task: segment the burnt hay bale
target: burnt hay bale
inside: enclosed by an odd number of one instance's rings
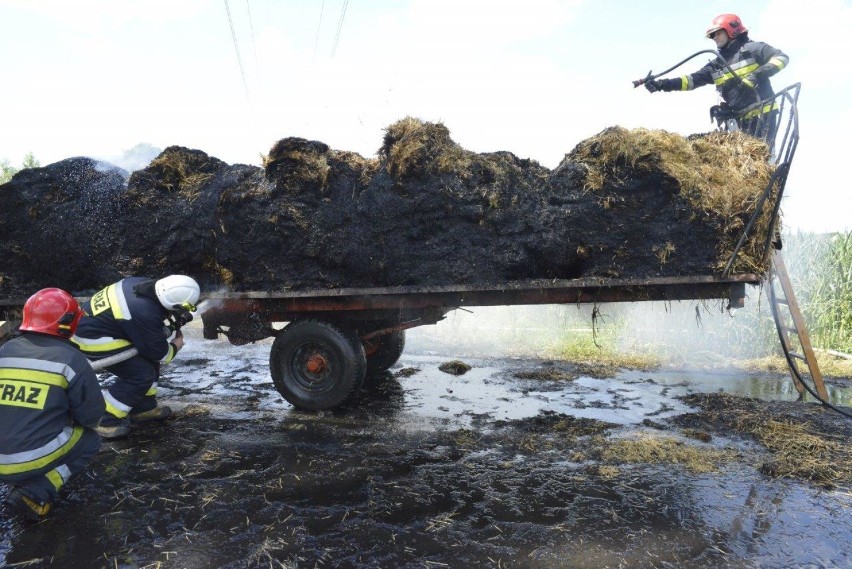
[[[0,188],[0,295],[22,297],[43,286],[60,286],[76,293],[88,291],[128,274],[155,276],[179,271],[195,276],[205,289],[260,290],[411,285],[496,284],[525,279],[597,277],[628,278],[718,274],[771,175],[766,144],[739,133],[682,136],[662,131],[611,127],[577,145],[554,170],[508,152],[474,153],[454,143],[446,126],[408,117],[389,126],[375,160],[332,149],[322,142],[288,137],[275,143],[261,167],[227,164],[198,150],[170,146],[145,169],[128,174],[81,157],[22,172]],[[766,271],[759,238],[752,238],[734,268],[734,273]],[[755,234],[762,237],[768,232],[768,213],[758,221]]]
[[[647,199],[658,199],[671,192],[675,193],[669,203],[661,202],[656,206],[665,208],[655,217],[666,222],[666,227],[650,223],[651,229],[661,234],[654,237],[654,248],[662,264],[671,262],[685,275],[703,267],[707,274],[720,272],[727,262],[754,208],[757,198],[770,181],[773,172],[767,145],[762,141],[739,132],[696,135],[686,138],[666,131],[612,127],[579,144],[566,158],[583,165],[587,170],[585,189],[596,194],[604,207],[616,206],[621,200],[628,204],[633,191],[645,192]],[[761,238],[751,238],[733,266],[733,272],[764,273],[767,269],[766,259],[762,259]],[[768,234],[773,201],[771,199],[756,223],[752,234],[762,237]],[[647,254],[647,247],[632,247],[638,255]],[[649,224],[653,219],[643,212],[639,217]],[[641,207],[644,200],[632,200],[632,205]],[[660,242],[667,232],[673,239]],[[661,196],[652,196],[655,189],[660,189]],[[624,221],[633,221],[628,214]],[[714,261],[708,258],[715,253]]]
[[[87,158],[78,157],[66,159],[43,168],[23,169],[7,183],[0,186],[0,297],[25,297],[46,286],[59,286],[68,290],[83,291],[94,289],[118,275],[114,262],[114,242],[109,235],[123,219],[121,199],[128,173],[116,167]]]
[[[123,217],[115,228],[118,271],[123,275],[138,275],[155,276],[174,273],[183,273],[197,276],[198,280],[209,286],[221,284],[222,279],[215,270],[216,224],[215,207],[223,190],[231,186],[241,169],[252,167],[231,166],[198,150],[174,146],[166,149],[145,168],[132,174],[122,198]]]

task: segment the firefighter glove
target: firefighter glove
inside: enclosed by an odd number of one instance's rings
[[[654,93],[662,90],[662,82],[656,79],[652,79],[644,82],[645,87],[650,93]]]
[[[749,88],[753,89],[757,87],[758,79],[754,73],[749,73],[742,78],[743,84]]]
[[[711,107],[710,112],[711,120],[715,120],[718,126],[720,126],[726,121],[735,118],[735,114],[727,104],[723,103],[722,104]]]

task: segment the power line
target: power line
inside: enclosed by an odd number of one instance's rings
[[[315,62],[316,56],[319,37],[322,21],[324,9],[325,0],[322,1],[320,16],[317,28],[315,43],[313,58],[314,63]]]
[[[260,69],[257,56],[256,44],[251,13],[249,0],[246,0],[246,4],[251,32],[253,51],[256,68],[258,73],[258,77],[260,77]]]
[[[331,54],[332,59],[334,57],[338,44],[347,9],[349,0],[344,0],[339,20],[335,38]]]
[[[243,65],[238,46],[238,44],[231,14],[229,9],[228,0],[224,0],[227,15],[231,31],[234,46],[239,67],[242,79],[242,81],[246,97],[250,101],[249,93],[248,89]]]

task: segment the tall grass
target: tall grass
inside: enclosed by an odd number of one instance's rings
[[[823,234],[798,232],[784,234],[782,253],[799,306],[813,347],[852,354],[852,232]],[[779,341],[765,287],[750,287],[745,308],[731,313],[721,310],[729,319],[717,317],[703,304],[689,311],[680,306],[673,308],[670,322],[660,319],[651,322],[654,328],[673,331],[669,336],[678,347],[691,353],[702,350],[728,355],[734,358],[757,358],[774,355],[779,352]],[[689,333],[689,319],[701,318],[700,333]],[[635,319],[627,320],[626,325],[642,329],[643,323]],[[637,314],[648,314],[643,309]]]
[[[712,354],[723,354],[732,358],[757,358],[778,354],[779,342],[765,287],[749,287],[746,308],[729,313],[719,304],[678,303],[662,311],[639,307],[619,311],[625,330],[625,339],[643,339],[650,345],[657,343],[664,357],[692,355],[703,351]],[[806,233],[784,234],[782,254],[813,346],[852,354],[852,232],[827,234]],[[632,335],[627,328],[636,330]]]
[[[806,280],[811,286],[804,311],[808,322],[813,329],[812,335],[815,342],[822,347],[852,353],[852,232],[831,235],[820,265],[812,268]]]

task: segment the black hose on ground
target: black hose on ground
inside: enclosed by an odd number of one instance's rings
[[[840,408],[821,398],[818,393],[813,390],[807,383],[803,381],[801,375],[796,368],[794,363],[791,360],[791,356],[785,352],[785,356],[788,360],[788,364],[799,382],[812,396],[824,406],[848,418],[852,419],[852,414]]]
[[[835,406],[824,399],[804,381],[799,371],[797,366],[785,345],[785,342],[775,300],[775,295],[770,283],[769,287],[771,297],[770,302],[770,306],[779,336],[785,357],[788,363],[788,367],[795,376],[796,380],[818,401],[824,406],[848,418],[852,419],[852,414]]]

